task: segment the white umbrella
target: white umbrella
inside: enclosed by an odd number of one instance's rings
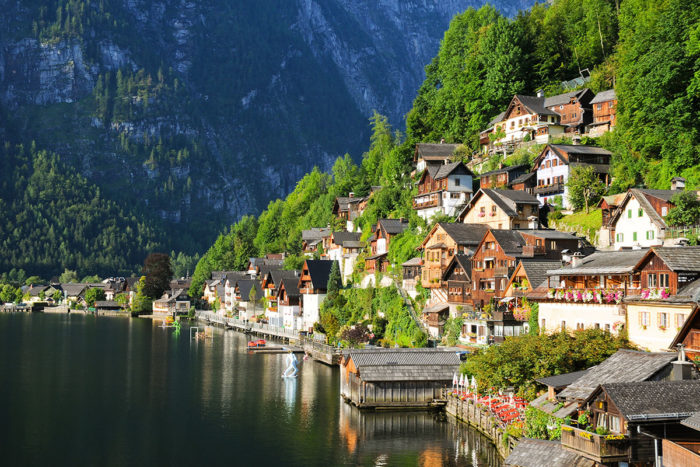
[[[452,384],[453,388],[458,384],[458,378],[456,373],[454,373]]]
[[[459,381],[459,385],[460,387],[464,387],[465,385],[464,379],[464,375],[462,374],[461,373]]]
[[[474,376],[472,376],[471,381],[471,388],[472,386],[475,390],[477,387],[477,383]]]

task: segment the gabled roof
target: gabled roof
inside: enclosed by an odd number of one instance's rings
[[[42,285],[35,285],[31,287],[30,287],[28,291],[29,295],[32,296],[39,296],[40,292],[45,292],[49,287],[50,286]]]
[[[255,279],[242,279],[237,281],[237,288],[242,301],[249,301],[251,290],[255,289],[257,299],[261,299],[263,296],[263,292],[260,285],[259,281]]]
[[[659,190],[637,189],[630,189],[618,207],[611,219],[611,223],[613,226],[625,211],[625,206],[632,197],[636,199],[640,206],[655,225],[662,229],[666,228],[666,224],[663,218],[654,208],[647,196],[653,197],[668,203],[670,203],[673,196],[681,192],[680,190]]]
[[[333,241],[336,245],[345,246],[349,246],[345,243],[352,242],[359,242],[361,236],[361,232],[349,232],[339,231],[337,232],[333,232],[332,236]]]
[[[457,144],[448,144],[440,143],[442,144],[426,143],[418,143],[416,146],[414,156],[414,163],[419,158],[423,158],[424,160],[433,159],[447,159],[454,154],[459,145]]]
[[[602,384],[587,400],[594,398],[599,391],[604,391],[624,418],[631,422],[662,420],[680,420],[688,417],[700,410],[700,380],[682,380],[680,381],[651,381],[614,383]]]
[[[273,288],[278,288],[283,279],[289,279],[297,282],[300,275],[300,270],[285,270],[275,269],[267,272],[263,278],[263,282],[272,283]]]
[[[489,176],[502,173],[509,173],[515,171],[528,171],[530,167],[526,164],[519,164],[521,165],[509,166],[505,166],[501,168],[480,174],[480,177]]]
[[[333,263],[338,261],[326,260],[318,260],[306,259],[305,264],[308,270],[312,285],[315,289],[326,290],[330,273]]]
[[[509,182],[508,186],[512,186],[517,184],[529,182],[528,181],[533,178],[536,178],[537,173],[535,172],[526,172],[513,180]]]
[[[392,235],[396,235],[401,233],[408,228],[409,224],[408,220],[404,219],[379,219],[378,223],[385,233]]]
[[[277,288],[278,294],[282,287],[284,288],[286,292],[289,297],[300,297],[299,287],[299,283],[298,278],[283,278],[280,283],[280,284]]]
[[[462,254],[455,254],[452,259],[444,271],[442,276],[444,281],[448,277],[453,269],[457,266],[461,267],[464,271],[468,279],[471,280],[471,272],[472,268],[471,257],[470,255]]]
[[[698,325],[698,317],[700,314],[700,307],[696,306],[691,312],[685,321],[683,325],[674,338],[669,348],[672,349],[676,349],[677,345],[682,343],[687,337],[691,330],[697,329]],[[699,281],[694,281],[691,285],[695,283]]]
[[[524,191],[516,190],[506,190],[481,188],[467,204],[459,214],[456,219],[463,219],[466,214],[476,203],[481,196],[486,196],[490,199],[503,211],[510,217],[517,217],[517,205],[528,205],[539,206],[539,202],[536,197]]]
[[[463,162],[460,161],[441,165],[438,170],[434,176],[435,179],[438,180],[442,179],[454,173],[469,174],[467,175],[473,176],[473,174],[467,167]]]
[[[530,96],[520,95],[516,95],[511,102],[509,109],[512,105],[516,97],[521,103],[531,114],[550,115],[558,115],[557,113],[545,107],[545,98],[543,97]],[[508,114],[508,111],[505,113]]]
[[[578,379],[585,375],[589,370],[587,369],[585,370],[577,371],[563,374],[555,375],[547,377],[536,379],[536,383],[537,382],[546,386],[554,388],[556,390],[562,389],[568,386]]]
[[[449,223],[437,223],[424,239],[422,246],[425,247],[426,242],[432,235],[439,226],[451,237],[453,241],[459,245],[470,246],[477,246],[489,228],[485,225],[475,224]]]
[[[532,259],[522,258],[516,270],[521,267],[524,272],[529,283],[529,287],[534,290],[537,286],[547,280],[547,270],[554,268],[559,265],[561,265],[561,261],[557,260],[550,260]],[[511,280],[517,275],[514,273]]]
[[[225,286],[226,281],[229,281],[231,286],[235,287],[237,280],[248,279],[248,274],[244,271],[229,271],[224,273],[222,280],[222,282]]]
[[[682,425],[689,427],[697,431],[700,431],[700,411],[697,411],[691,416],[687,418],[682,421],[681,422]]]
[[[644,249],[638,250],[602,251],[594,253],[580,260],[576,267],[568,266],[547,271],[547,276],[567,275],[589,275],[612,274],[624,274],[632,272],[642,257],[646,254],[648,250]]]
[[[700,273],[700,246],[680,246],[678,247],[653,247],[637,262],[637,267],[641,267],[642,263],[646,261],[651,256],[655,255],[661,259],[672,272],[695,272]]]
[[[560,399],[568,399],[585,400],[602,384],[621,382],[627,382],[631,383],[649,380],[666,367],[672,361],[677,358],[677,354],[668,352],[660,353],[645,352],[621,349],[604,361],[588,370],[585,374],[573,382],[556,397]]]
[[[505,461],[505,466],[520,467],[593,467],[595,462],[579,455],[572,451],[565,449],[559,441],[554,441],[524,438],[522,437]]]
[[[592,93],[587,87],[582,89],[573,91],[544,98],[544,107],[550,107],[569,104],[572,98],[581,99],[584,95],[588,93]]]
[[[392,349],[390,350],[350,350],[345,355],[345,359],[351,359],[363,381],[451,381],[461,362],[459,357],[455,352],[429,349]]]
[[[65,283],[60,285],[67,297],[76,297],[81,295],[85,290],[88,286],[87,284],[77,283]]]
[[[315,241],[321,241],[324,237],[328,237],[331,233],[331,228],[312,228],[307,230],[302,230],[302,240],[308,243]]]
[[[402,264],[402,266],[408,267],[415,266],[419,266],[422,264],[422,260],[420,257],[416,257],[410,259]]]
[[[489,127],[493,127],[495,124],[500,122],[504,119],[506,112],[505,110],[494,117],[489,123]]]
[[[522,248],[526,243],[519,231],[515,230],[506,230],[492,229],[490,232],[503,251],[505,253],[512,256],[522,256]]]
[[[601,103],[616,99],[616,93],[614,89],[604,91],[600,92],[591,100],[591,104]]]
[[[546,156],[550,150],[565,164],[570,164],[570,156],[573,155],[589,157],[606,156],[610,156],[613,154],[606,149],[595,146],[579,145],[547,144],[533,162],[533,167],[537,168],[540,163]],[[605,168],[609,165],[605,164],[592,164],[591,165],[600,169],[599,171],[605,172]],[[573,163],[575,165],[581,163]]]

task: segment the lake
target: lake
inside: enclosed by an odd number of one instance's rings
[[[300,362],[300,376],[293,380],[280,378],[285,366],[285,355],[254,355],[246,352],[246,335],[215,328],[213,338],[190,340],[187,325],[178,333],[148,320],[77,315],[13,314],[0,314],[0,457],[2,465],[103,466],[149,465],[185,466],[228,465],[334,466],[339,465],[420,465],[499,466],[500,462],[494,446],[477,432],[445,416],[429,412],[361,412],[339,398],[339,370],[311,360]]]

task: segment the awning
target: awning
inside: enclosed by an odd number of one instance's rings
[[[501,303],[508,302],[512,300],[515,300],[515,297],[504,297],[504,298],[500,300]]]

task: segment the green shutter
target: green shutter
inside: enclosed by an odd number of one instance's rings
[[[628,218],[632,218],[632,210],[630,209],[628,209]]]
[[[633,241],[637,241],[637,232],[633,232]]]

